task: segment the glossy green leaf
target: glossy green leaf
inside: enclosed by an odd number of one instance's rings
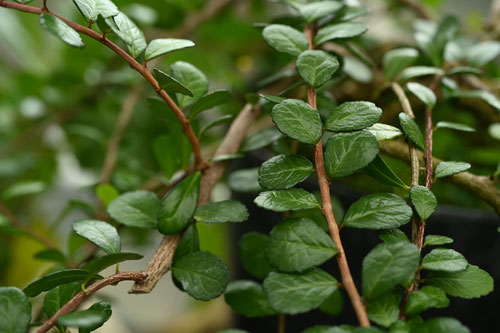
[[[431,285],[439,288],[448,294],[452,296],[464,298],[477,298],[489,294],[493,289],[493,279],[487,272],[474,265],[468,265],[466,269],[458,272],[446,272],[440,271],[430,272],[424,279],[425,284]]]
[[[105,19],[105,22],[110,26],[113,31],[127,46],[133,58],[139,57],[147,47],[146,38],[145,40],[144,34],[130,18],[123,13],[119,11],[118,15]]]
[[[118,15],[119,11],[115,4],[109,0],[73,0],[73,1],[86,20],[87,21],[91,20],[95,22],[97,21],[99,15],[104,18],[108,18],[113,16]]]
[[[436,308],[446,308],[449,304],[449,300],[443,290],[432,286],[425,286],[418,290],[413,291],[409,296],[406,305],[406,314],[411,315],[417,314],[426,310],[433,307]]]
[[[283,136],[283,135],[279,130],[274,127],[268,128],[260,130],[254,133],[247,137],[241,146],[240,151],[245,152],[260,149],[269,145],[277,140]]]
[[[453,243],[453,239],[449,237],[437,235],[426,235],[424,239],[424,246],[426,246],[431,245],[429,246],[436,245],[441,245]]]
[[[189,63],[181,61],[178,61],[171,65],[171,72],[173,77],[192,92],[192,96],[181,95],[177,94],[177,99],[181,108],[189,106],[193,104],[197,101],[203,96],[207,93],[209,84],[206,75],[193,65]]]
[[[392,50],[386,53],[383,58],[383,66],[385,75],[387,80],[391,81],[404,69],[409,66],[413,64],[418,57],[418,50],[411,48],[401,48]]]
[[[366,131],[358,131],[346,133],[338,133],[329,138],[327,142],[324,155],[326,172],[330,178],[340,178],[351,174],[367,166],[377,156],[379,149],[378,143],[375,137],[370,133]]]
[[[173,264],[172,271],[173,277],[177,280],[186,292],[195,299],[207,301],[217,297],[223,293],[229,281],[229,274],[228,269],[224,262],[217,256],[205,251],[199,251],[186,255]]]
[[[231,93],[226,90],[216,90],[202,97],[195,103],[191,109],[189,114],[189,118],[191,119],[198,114],[204,111],[212,108],[219,105],[228,102],[231,97]]]
[[[399,315],[400,293],[399,291],[393,291],[379,297],[371,300],[367,303],[366,308],[367,314],[370,320],[371,321],[383,327],[388,327],[398,320]]]
[[[417,324],[416,327],[412,328],[411,333],[464,333],[470,333],[470,330],[459,322],[459,321],[453,318],[445,317],[439,317],[427,320],[421,324]]]
[[[60,285],[62,285],[77,281],[83,281],[88,274],[88,270],[78,269],[65,269],[67,270],[58,271],[51,273],[47,274],[31,283],[23,290],[26,295],[30,297],[34,297],[44,291],[47,291]]]
[[[319,208],[320,206],[314,195],[302,189],[296,188],[292,188],[294,189],[269,191],[261,192],[259,195],[254,201],[257,206],[270,210],[281,212],[292,210],[296,210],[312,208]]]
[[[469,132],[475,132],[476,130],[472,127],[463,124],[445,121],[440,121],[436,124],[436,128],[447,128],[456,130],[460,131]]]
[[[114,253],[119,253],[121,249],[121,241],[117,231],[115,227],[106,222],[97,220],[92,220],[88,219],[75,222],[72,227],[75,232],[79,235],[85,238],[96,245],[109,254]]]
[[[82,40],[78,32],[76,31],[59,18],[49,13],[45,12],[40,15],[40,23],[44,29],[48,31],[57,37],[64,42],[72,46],[79,48],[83,48],[85,45]]]
[[[200,250],[199,237],[196,225],[197,224],[193,223],[185,230],[183,234],[180,242],[175,251],[174,262],[187,255],[196,252]]]
[[[496,58],[500,53],[500,42],[496,41],[483,41],[467,49],[466,54],[466,58],[468,63],[473,66],[480,67],[485,65]]]
[[[101,310],[92,310],[88,309],[90,310],[79,311],[59,316],[57,319],[58,323],[65,326],[77,327],[85,329],[89,329],[93,327],[98,327],[106,321],[108,317],[107,313]]]
[[[380,141],[389,140],[400,136],[404,134],[401,130],[396,127],[390,125],[379,123],[377,123],[365,129],[365,130],[369,132],[375,136],[377,140],[378,141]]]
[[[438,164],[435,170],[434,176],[437,178],[447,177],[456,174],[464,172],[468,170],[472,166],[468,163],[464,162],[447,161],[445,162],[443,161]]]
[[[320,306],[338,287],[336,279],[327,273],[319,269],[313,269],[301,274],[289,274],[285,273],[271,272],[264,281],[264,289],[268,296],[268,301],[271,307],[279,313],[288,314],[294,314],[306,312]]]
[[[444,271],[451,272],[462,271],[466,269],[468,265],[468,263],[464,256],[456,251],[451,249],[439,248],[434,249],[423,258],[421,265],[423,269],[435,271]]]
[[[89,333],[100,327],[111,317],[112,313],[111,304],[103,301],[104,302],[99,302],[92,305],[88,310],[93,311],[99,311],[104,313],[105,315],[103,320],[87,328],[81,328],[79,329],[79,333]]]
[[[401,242],[395,242],[383,243],[378,245],[366,255],[363,261],[362,272],[363,281],[362,282],[363,296],[367,299],[374,299],[383,295],[389,292],[396,286],[404,282],[414,274],[419,264],[419,253],[418,249],[413,243]]]
[[[166,235],[178,233],[187,227],[195,212],[198,200],[200,186],[201,174],[200,172],[196,172],[188,177],[173,188],[164,198],[157,216],[158,220],[158,228],[161,233]]]
[[[287,99],[273,107],[271,115],[274,122],[280,131],[290,137],[306,144],[315,144],[320,140],[322,133],[322,123],[318,111],[314,109],[308,104],[301,100],[293,99]]]
[[[301,53],[298,57],[296,63],[297,70],[299,74],[310,87],[317,88],[321,86],[327,82],[337,70],[339,67],[339,62],[335,57],[324,51],[320,50],[308,50]]]
[[[287,155],[283,154],[275,156],[263,163],[259,170],[259,182],[262,187],[269,189],[287,189],[307,179],[314,171],[314,166],[308,159],[300,155]]]
[[[331,238],[315,223],[308,219],[289,219],[275,226],[271,231],[269,241],[266,248],[266,255],[271,265],[284,272],[303,272],[315,266],[320,265],[334,256],[337,252],[336,247]]]
[[[410,242],[407,236],[404,232],[397,228],[394,228],[390,229],[386,229],[378,230],[377,232],[377,236],[385,242],[400,242],[398,241]]]
[[[31,320],[31,303],[24,293],[19,289],[15,287],[0,287],[0,332],[19,333],[24,333],[28,332]]]
[[[427,189],[427,187],[419,185],[414,185],[410,191],[410,195],[411,201],[415,209],[422,220],[427,220],[434,212],[437,206],[437,201],[435,196],[431,190]]]
[[[151,192],[140,190],[129,192],[123,194],[111,202],[107,209],[108,212],[111,217],[118,222],[127,226],[143,228],[156,228],[157,224],[156,217],[158,213],[161,203],[156,194]]]
[[[245,206],[241,202],[232,200],[225,200],[227,201],[222,201],[210,203],[204,205],[197,209],[195,213],[194,218],[197,222],[203,222],[212,223],[216,222],[220,223],[227,222],[242,222],[247,220],[249,215],[248,211]]]
[[[228,122],[233,119],[233,115],[229,114],[226,114],[206,124],[200,131],[199,137],[202,137],[205,132],[214,127]]]
[[[230,187],[233,191],[245,193],[256,193],[262,190],[262,189],[258,181],[258,168],[252,168],[248,169],[243,169],[235,171],[230,174],[228,178],[228,183]]]
[[[350,206],[345,215],[343,222],[347,227],[373,229],[377,230],[382,229],[396,228],[409,222],[413,213],[411,207],[409,207],[404,199],[394,194],[386,193],[377,193],[364,196]]]
[[[405,189],[410,189],[410,187],[403,182],[385,162],[379,153],[372,162],[365,167],[363,171],[373,178],[387,184]]]
[[[328,15],[334,14],[344,6],[341,2],[333,1],[317,1],[314,2],[303,4],[297,6],[299,11],[301,15],[305,19],[307,23],[312,23]]]
[[[400,76],[399,79],[401,81],[406,81],[417,77],[433,75],[440,75],[440,76],[444,75],[444,71],[441,69],[436,67],[424,66],[416,66],[412,67],[409,67],[402,71]]]
[[[276,315],[276,313],[269,305],[267,301],[267,297],[262,286],[255,282],[247,280],[242,280],[229,283],[224,294],[225,299],[227,304],[231,307],[233,311],[246,317],[262,317]]]
[[[183,48],[191,47],[195,45],[192,41],[184,39],[170,38],[165,38],[161,39],[155,39],[150,42],[145,50],[145,60],[148,61],[176,50],[185,49]]]
[[[469,91],[456,91],[452,93],[451,97],[461,98],[482,99],[482,100],[498,110],[500,110],[500,99],[498,98],[493,94],[487,91],[479,90],[473,90]]]
[[[334,132],[338,132],[358,130],[374,125],[380,118],[383,111],[374,104],[370,102],[345,102],[331,111],[326,122],[325,127],[326,130]]]
[[[83,283],[85,284],[96,276],[100,272],[106,268],[124,261],[131,260],[138,260],[143,258],[143,256],[139,254],[135,253],[127,253],[116,253],[105,255],[107,256],[100,257],[91,261],[82,268],[88,271],[88,274]]]
[[[368,29],[367,25],[362,22],[345,22],[341,23],[337,23],[330,25],[324,27],[318,30],[315,39],[315,44],[319,45],[325,42],[332,40],[351,38],[359,36],[365,33]]]
[[[425,150],[425,143],[423,135],[415,121],[411,117],[404,113],[399,113],[399,120],[402,128],[405,133],[420,149]]]
[[[434,107],[436,103],[436,96],[432,90],[425,86],[416,82],[411,82],[407,84],[407,88],[419,99],[430,108]]]
[[[172,76],[164,72],[157,68],[154,68],[153,73],[159,84],[162,89],[169,93],[177,93],[189,96],[193,96],[193,93],[184,85]]]
[[[263,31],[263,38],[269,45],[275,49],[280,52],[287,53],[294,56],[297,56],[308,48],[308,41],[303,33],[289,26],[278,24],[274,24],[266,26]]]
[[[243,265],[248,272],[259,279],[263,279],[273,270],[265,254],[265,249],[269,240],[267,235],[255,232],[250,232],[243,235],[238,246],[240,259]]]

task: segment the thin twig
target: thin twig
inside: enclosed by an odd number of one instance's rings
[[[278,333],[285,333],[286,322],[285,321],[285,315],[281,314],[279,314],[278,317]]]

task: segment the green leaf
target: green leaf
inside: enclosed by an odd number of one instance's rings
[[[23,290],[26,295],[30,297],[34,297],[41,293],[41,292],[49,290],[56,287],[60,285],[66,284],[77,281],[83,281],[88,274],[88,270],[78,269],[67,269],[60,271],[50,273],[38,279],[31,283]]]
[[[479,69],[471,67],[463,66],[457,66],[447,71],[446,74],[447,76],[456,75],[482,75],[483,71]]]
[[[339,62],[335,57],[324,51],[318,50],[308,50],[301,53],[298,57],[296,63],[297,71],[307,84],[313,88],[318,88],[327,82],[337,70],[339,67]]]
[[[349,21],[359,17],[367,15],[371,11],[370,9],[366,7],[356,6],[345,6],[336,17],[336,20],[343,21]]]
[[[433,75],[437,75],[441,76],[444,75],[444,71],[441,69],[436,67],[422,66],[416,66],[412,67],[409,67],[402,71],[400,76],[399,79],[401,81],[406,81],[417,77]]]
[[[284,97],[271,95],[269,94],[259,94],[258,96],[262,98],[267,102],[274,104],[277,104],[285,100],[286,98]]]
[[[389,292],[396,286],[408,280],[415,272],[419,264],[419,253],[418,249],[413,243],[399,242],[382,243],[377,246],[366,255],[363,261],[362,272],[363,281],[362,282],[363,296],[367,299],[374,299]]]
[[[115,187],[109,184],[101,184],[97,187],[96,192],[96,194],[99,198],[104,204],[106,206],[107,206],[115,199],[119,196],[119,192],[118,191]]]
[[[468,126],[464,124],[457,123],[444,121],[441,121],[436,124],[436,128],[445,128],[454,129],[459,131],[470,132],[475,132],[476,130],[472,127]]]
[[[358,131],[346,133],[338,133],[329,138],[327,142],[324,155],[326,172],[330,178],[340,178],[351,174],[367,166],[377,155],[379,150],[379,146],[375,137],[370,133],[366,131]]]
[[[320,265],[332,257],[337,253],[337,249],[331,238],[315,223],[308,219],[290,219],[280,223],[273,228],[270,234],[270,238],[265,251],[267,257],[271,265],[284,272],[303,272],[315,266]]]
[[[407,84],[407,88],[418,98],[425,104],[429,107],[432,108],[435,106],[436,102],[436,97],[433,91],[427,87],[421,84],[415,82],[411,82]]]
[[[180,242],[175,251],[174,262],[187,255],[196,252],[200,250],[199,237],[197,229],[194,223],[187,228],[183,234]]]
[[[138,191],[128,192],[123,194],[111,202],[107,209],[110,216],[118,222],[127,226],[143,228],[156,228],[157,224],[156,217],[161,204],[155,193],[141,190],[136,190]]]
[[[147,46],[146,40],[143,33],[130,18],[123,13],[119,11],[118,15],[105,19],[105,22],[110,26],[113,31],[127,46],[133,58],[136,58],[140,56],[146,48]]]
[[[187,227],[196,209],[200,186],[201,174],[200,172],[196,172],[175,186],[164,198],[157,217],[158,219],[158,228],[161,233],[166,235],[178,233]]]
[[[115,4],[109,0],[73,0],[73,1],[81,13],[87,21],[91,20],[95,22],[97,21],[99,15],[105,18],[108,18],[113,16],[118,15],[119,11]]]
[[[217,256],[205,251],[199,251],[186,255],[173,264],[172,271],[173,277],[177,280],[186,292],[195,299],[207,301],[217,297],[223,293],[229,281],[229,274],[228,269],[224,262]]]
[[[244,154],[240,153],[235,153],[237,154],[221,154],[213,157],[210,161],[215,162],[219,162],[232,160],[239,159],[244,157]]]
[[[477,298],[489,294],[493,289],[493,279],[487,272],[474,265],[468,265],[466,269],[458,272],[445,272],[441,271],[431,272],[425,277],[424,281],[425,283],[439,288],[451,296],[460,297],[469,299],[472,298]]]
[[[64,264],[67,260],[65,256],[60,250],[52,248],[47,248],[36,253],[33,257],[37,259],[42,260],[50,261]]]
[[[414,119],[404,113],[399,113],[399,120],[402,128],[405,133],[420,149],[425,150],[425,142],[422,133],[419,128]]]
[[[197,68],[193,65],[189,63],[181,61],[178,61],[171,65],[172,76],[191,91],[193,96],[177,95],[177,99],[181,108],[189,106],[193,104],[197,101],[203,96],[207,93],[209,84],[206,76]]]
[[[44,29],[51,33],[57,37],[64,42],[72,46],[79,48],[83,48],[85,45],[82,40],[78,32],[73,29],[62,20],[55,16],[46,12],[45,12],[40,15],[40,23]]]
[[[273,270],[265,254],[265,249],[269,240],[267,235],[255,232],[249,232],[242,237],[239,243],[239,254],[241,262],[247,271],[258,279],[263,279]]]
[[[344,297],[340,290],[341,289],[338,289],[333,293],[323,302],[319,308],[320,311],[329,315],[334,316],[341,314],[344,307]]]
[[[20,289],[13,287],[0,287],[0,332],[19,333],[24,333],[28,332],[31,320],[31,303],[24,293]]]
[[[418,51],[413,48],[401,48],[392,50],[386,53],[383,58],[383,66],[385,75],[387,80],[391,81],[404,69],[409,66],[413,64],[418,57]]]
[[[45,190],[46,186],[43,182],[39,181],[19,181],[6,188],[1,195],[2,199],[6,201],[17,197],[39,193]]]
[[[403,182],[385,162],[379,153],[372,162],[366,167],[365,167],[363,171],[373,178],[387,184],[405,189],[410,189],[410,187]]]
[[[99,310],[92,310],[88,310],[73,312],[69,314],[62,315],[57,318],[57,322],[62,325],[66,326],[77,327],[85,329],[89,329],[93,327],[100,326],[109,318],[106,312]]]
[[[229,114],[226,114],[210,122],[203,127],[200,131],[199,137],[202,137],[205,132],[209,129],[227,122],[233,119],[233,115]]]
[[[401,130],[396,127],[385,124],[379,123],[377,123],[365,129],[365,130],[369,132],[375,136],[377,140],[378,141],[380,141],[389,140],[400,136],[404,134]]]
[[[258,168],[252,168],[248,169],[243,169],[235,171],[230,174],[228,178],[228,182],[229,186],[233,191],[245,193],[256,193],[262,190],[262,189],[258,181]]]
[[[410,191],[410,195],[411,201],[415,209],[422,220],[427,220],[434,212],[437,206],[437,201],[435,196],[427,187],[419,185],[414,185]]]
[[[297,6],[299,11],[301,15],[305,19],[307,23],[312,23],[328,15],[334,14],[343,7],[342,3],[335,1],[318,1],[313,3],[302,4]]]
[[[279,130],[274,127],[268,128],[260,130],[254,133],[247,137],[241,146],[240,151],[242,152],[246,152],[254,150],[260,149],[267,146],[276,141],[283,136]]]
[[[407,205],[406,201],[402,198],[394,194],[386,193],[377,193],[364,196],[350,206],[345,215],[343,222],[346,227],[373,229],[385,229],[396,228],[409,222],[413,214],[411,207]]]
[[[307,179],[314,171],[314,166],[308,159],[300,155],[293,155],[283,154],[275,156],[263,163],[259,170],[259,182],[262,187],[269,189],[287,189]]]
[[[470,91],[454,91],[451,96],[453,97],[460,98],[464,98],[481,99],[492,106],[498,110],[500,110],[500,99],[499,99],[493,94],[487,91],[479,90],[472,90]]]
[[[235,312],[246,317],[262,317],[276,315],[276,313],[269,305],[267,301],[267,297],[262,286],[255,282],[247,280],[242,280],[240,281],[236,281],[229,283],[225,292],[224,295],[226,302]]]
[[[320,306],[338,287],[336,279],[327,273],[319,269],[313,269],[301,274],[289,274],[285,273],[271,272],[264,281],[264,289],[268,296],[268,301],[271,307],[279,313],[288,314],[294,314],[306,312]]]
[[[467,49],[465,56],[468,63],[473,66],[477,67],[481,67],[485,65],[496,58],[500,53],[500,42],[494,41],[483,41]]]
[[[89,333],[94,330],[100,327],[111,317],[112,313],[111,304],[103,301],[104,302],[99,302],[92,305],[88,310],[93,311],[99,311],[104,313],[105,315],[104,320],[91,326],[87,328],[81,328],[79,329],[79,333]]]
[[[377,236],[385,242],[397,242],[401,241],[410,242],[407,236],[404,232],[397,228],[393,228],[391,229],[385,229],[377,231]]]
[[[302,189],[294,188],[295,189],[269,191],[261,192],[257,198],[254,201],[257,206],[270,210],[281,212],[292,210],[296,210],[312,208],[320,208],[320,206],[314,195]]]
[[[249,214],[245,206],[241,202],[232,200],[226,200],[212,203],[208,203],[198,208],[193,218],[198,222],[203,222],[212,223],[216,222],[220,223],[229,222],[242,222],[248,219]]]
[[[447,177],[456,174],[464,172],[468,170],[472,166],[468,163],[464,162],[446,161],[447,162],[443,161],[438,164],[435,170],[435,172],[434,176],[437,178]]]
[[[468,265],[468,263],[464,256],[456,251],[451,249],[439,248],[434,249],[423,258],[421,265],[423,269],[435,271],[442,271],[451,272],[462,271],[466,269]]]
[[[264,28],[263,33],[263,38],[269,45],[275,49],[280,52],[287,53],[294,56],[297,56],[308,48],[308,41],[303,33],[289,26],[278,24],[272,24]]]
[[[162,89],[169,93],[177,93],[189,96],[193,96],[193,93],[184,85],[175,78],[157,68],[154,68],[153,73],[159,84]]]
[[[227,102],[231,97],[231,93],[226,90],[217,90],[202,97],[195,103],[191,109],[189,114],[189,118],[191,119],[198,114],[206,110]]]
[[[441,245],[453,243],[453,239],[449,237],[437,235],[426,235],[424,239],[424,246],[433,245]]]
[[[50,318],[65,304],[79,292],[78,282],[72,282],[72,283],[61,285],[54,288],[48,291],[43,300],[43,308],[46,315]],[[64,327],[59,324],[58,327],[60,331],[65,332]]]
[[[420,324],[416,325],[416,327],[412,328],[411,333],[449,333],[451,332],[456,333],[470,333],[470,330],[466,327],[462,325],[459,321],[453,318],[445,317],[439,317],[437,318],[433,318],[426,321]]]
[[[145,60],[148,61],[173,51],[182,49],[196,45],[192,41],[184,39],[170,38],[164,38],[162,39],[156,39],[151,41],[145,50]]]
[[[367,25],[362,22],[344,22],[342,23],[338,23],[326,26],[318,30],[315,39],[315,44],[319,45],[327,41],[341,39],[351,38],[359,36],[365,33],[368,29]]]
[[[374,104],[370,102],[345,102],[331,111],[326,122],[325,129],[332,132],[338,132],[360,130],[373,125],[379,120],[383,111]]]
[[[85,238],[96,245],[109,254],[114,253],[119,253],[121,249],[121,241],[116,228],[109,224],[109,223],[97,220],[92,220],[88,219],[75,222],[72,227],[75,232],[79,235]]]
[[[443,290],[432,286],[425,286],[418,290],[413,291],[409,296],[406,305],[406,314],[411,315],[417,314],[426,310],[431,307],[438,308],[446,308],[449,304],[449,300]]]
[[[301,100],[293,99],[287,99],[273,107],[271,115],[274,122],[280,131],[290,137],[306,144],[315,144],[320,140],[322,133],[322,123],[318,111],[314,109],[308,104]]]
[[[316,325],[314,326],[309,328],[303,331],[302,333],[349,333],[354,332],[354,330],[345,328],[344,327],[334,326],[336,327],[324,325]]]
[[[388,327],[398,320],[399,314],[400,292],[396,290],[369,301],[366,306],[367,315],[371,321],[379,325],[384,327]]]
[[[89,281],[93,279],[97,274],[106,268],[124,261],[131,260],[138,260],[143,258],[143,256],[139,254],[135,253],[115,253],[100,257],[91,261],[82,268],[88,271],[88,274],[84,280],[83,285],[84,285]]]

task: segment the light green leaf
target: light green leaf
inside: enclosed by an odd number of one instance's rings
[[[73,1],[86,20],[87,21],[91,20],[95,22],[97,21],[99,15],[104,18],[108,18],[113,16],[118,15],[119,11],[115,4],[109,0],[73,0]]]
[[[448,76],[455,75],[482,75],[483,71],[479,69],[471,67],[463,66],[456,66],[458,67],[454,67],[446,72],[447,77]]]
[[[89,329],[93,327],[100,326],[109,318],[106,312],[99,310],[92,310],[88,309],[90,310],[79,311],[59,316],[57,319],[58,323],[65,326],[77,327],[85,329]]]
[[[276,313],[269,305],[267,301],[267,297],[262,286],[255,282],[247,280],[241,280],[229,283],[225,292],[224,295],[226,302],[235,312],[246,317],[262,317],[276,315]]]
[[[64,42],[72,46],[79,48],[83,48],[85,45],[82,40],[78,32],[69,26],[62,20],[55,16],[49,13],[45,12],[40,15],[40,23],[44,29],[48,31],[60,39]]]
[[[293,99],[287,99],[273,107],[271,115],[274,122],[280,131],[290,137],[306,144],[315,144],[320,140],[322,133],[322,123],[318,111],[314,109],[308,104],[301,100]]]
[[[326,122],[325,127],[326,130],[334,132],[338,132],[358,130],[374,125],[380,118],[383,111],[374,104],[370,102],[345,102],[331,111]]]
[[[313,2],[305,4],[297,5],[299,11],[302,17],[304,17],[307,23],[313,23],[321,18],[335,13],[343,7],[343,5],[341,2],[333,1],[316,1],[318,2]]]
[[[216,222],[220,223],[227,222],[242,222],[248,219],[249,214],[245,206],[241,202],[232,200],[225,200],[227,201],[222,201],[210,203],[204,205],[197,209],[194,218],[197,222],[203,222],[212,223]]]
[[[492,123],[494,124],[490,124],[490,125],[488,128],[488,132],[491,137],[497,140],[500,140],[500,123]]]
[[[296,64],[297,70],[299,74],[310,87],[314,88],[318,88],[327,82],[337,70],[339,67],[339,62],[335,57],[324,51],[320,50],[308,50],[303,52],[298,56]]]
[[[327,41],[339,39],[351,38],[359,36],[365,33],[368,29],[367,25],[362,22],[343,22],[329,25],[318,30],[315,39],[315,44],[319,45]]]
[[[245,193],[256,193],[262,190],[262,189],[258,181],[258,168],[251,168],[249,169],[243,169],[235,171],[230,174],[228,178],[228,185],[233,191]]]
[[[275,156],[262,164],[262,165],[259,169],[259,182],[262,187],[269,189],[287,189],[308,178],[314,171],[314,166],[308,159],[300,155],[285,155],[284,154]]]
[[[421,265],[423,269],[435,271],[442,271],[451,272],[462,271],[466,269],[468,265],[468,263],[464,256],[456,251],[451,249],[439,248],[434,249],[423,258]]]
[[[401,130],[396,127],[390,125],[379,123],[377,123],[365,129],[376,137],[377,141],[380,141],[389,140],[400,136],[404,134]]]
[[[421,84],[415,82],[411,82],[407,84],[407,88],[418,98],[425,104],[429,107],[432,108],[435,106],[436,102],[436,97],[433,91],[427,87]]]
[[[452,97],[460,98],[464,98],[481,99],[492,106],[498,110],[500,110],[500,99],[499,99],[493,94],[487,91],[479,90],[472,90],[470,91],[455,91],[452,93]]]
[[[324,155],[326,172],[330,178],[340,178],[351,174],[367,166],[377,155],[379,151],[379,146],[375,136],[366,131],[358,131],[346,133],[338,133],[329,138],[327,142]]]
[[[146,48],[147,46],[146,40],[143,33],[130,18],[123,13],[119,11],[118,15],[105,19],[105,21],[111,28],[116,35],[127,45],[130,52],[133,58],[136,58],[140,56]]]
[[[85,238],[96,245],[109,254],[115,253],[119,253],[121,249],[121,241],[116,228],[109,224],[109,223],[97,220],[85,219],[87,220],[83,220],[75,222],[72,227],[75,232],[79,235]]]
[[[193,93],[189,89],[176,79],[170,75],[164,72],[157,68],[154,68],[153,73],[159,84],[161,88],[170,93],[178,93],[189,96],[193,96]]]
[[[412,328],[411,333],[464,333],[470,333],[470,330],[459,322],[459,321],[453,318],[445,317],[439,317],[427,320],[421,324],[417,324],[416,327]]]
[[[31,320],[31,303],[24,293],[20,289],[13,287],[0,287],[0,332],[19,333],[24,333],[28,332]]]
[[[371,11],[370,9],[366,7],[356,6],[345,6],[340,12],[336,18],[336,20],[341,21],[349,21],[359,17],[367,15]]]
[[[83,267],[83,269],[88,271],[88,274],[83,282],[83,286],[89,281],[94,278],[97,274],[106,268],[124,261],[131,260],[138,260],[143,258],[143,256],[139,254],[135,253],[113,253],[93,260]]]
[[[145,60],[148,61],[173,51],[182,49],[196,45],[192,41],[184,39],[170,38],[164,38],[162,39],[156,39],[151,41],[145,50]]]
[[[106,206],[107,206],[115,199],[119,196],[119,193],[117,189],[113,186],[109,184],[99,184],[96,190],[96,194],[99,198],[104,204]]]
[[[121,195],[110,203],[107,209],[110,216],[118,222],[131,227],[148,228],[156,228],[157,224],[156,216],[157,216],[161,203],[156,194],[148,191],[138,190],[139,191],[128,192]]]
[[[410,195],[411,201],[416,210],[418,214],[423,220],[427,220],[434,212],[437,206],[437,201],[435,196],[427,187],[419,185],[414,185],[410,191]]]
[[[425,150],[425,143],[423,135],[415,121],[411,117],[404,113],[399,113],[399,120],[402,128],[405,133],[420,149]]]
[[[241,146],[240,151],[245,152],[260,149],[269,145],[277,140],[283,136],[279,130],[274,127],[268,128],[260,130],[254,133],[247,137]]]
[[[308,219],[290,219],[280,223],[274,227],[270,234],[270,238],[266,248],[266,255],[271,265],[284,272],[303,272],[315,266],[320,265],[332,257],[337,253],[337,249],[331,238],[315,223]]]
[[[254,201],[257,206],[270,210],[281,212],[292,210],[296,210],[312,208],[320,208],[320,206],[314,195],[302,189],[294,188],[295,189],[282,190],[278,190],[262,192],[259,195]]]
[[[45,190],[46,186],[43,182],[39,181],[19,181],[6,188],[1,195],[2,199],[6,201],[17,197],[39,193]]]
[[[500,53],[500,42],[496,41],[483,41],[473,46],[468,48],[465,55],[467,62],[471,65],[477,67],[481,67],[485,65],[496,58]]]
[[[286,314],[294,314],[306,312],[318,307],[338,288],[336,279],[327,273],[319,269],[312,269],[302,274],[289,274],[285,273],[271,272],[264,281],[264,289],[268,296],[268,301],[271,307],[278,312]]]
[[[400,292],[398,291],[391,292],[369,301],[366,306],[367,315],[371,321],[383,327],[388,327],[392,324],[398,320],[399,314]]]
[[[413,291],[409,296],[406,305],[406,314],[411,315],[417,314],[426,310],[431,307],[438,308],[446,308],[449,304],[449,300],[443,290],[432,286],[425,286],[418,290]]]
[[[424,278],[424,283],[437,287],[441,289],[448,294],[452,296],[464,298],[477,298],[489,294],[493,289],[493,279],[487,272],[474,265],[468,265],[467,269],[457,272],[445,272],[441,271],[431,272]]]
[[[444,75],[444,71],[441,69],[436,67],[422,66],[415,66],[413,67],[409,67],[402,71],[400,77],[399,76],[399,81],[406,81],[410,79],[423,76],[434,75],[440,75],[440,76]]]
[[[200,186],[201,172],[196,172],[177,185],[165,196],[163,200],[157,216],[158,220],[158,228],[161,233],[166,235],[178,233],[187,227],[196,209]]]
[[[385,162],[379,153],[376,158],[366,167],[365,167],[363,171],[373,178],[387,184],[405,189],[410,189],[410,187],[403,182]]]
[[[212,108],[219,105],[227,102],[231,97],[231,93],[226,90],[216,90],[200,98],[193,106],[190,111],[189,115],[189,119],[191,119],[198,114],[204,111]]]
[[[402,70],[414,63],[418,56],[418,51],[413,48],[401,48],[392,50],[386,53],[383,58],[383,65],[386,78],[388,81],[392,81]]]
[[[176,79],[183,85],[189,89],[192,93],[193,97],[182,95],[177,94],[177,97],[180,107],[186,107],[192,105],[207,93],[209,84],[206,76],[197,68],[191,64],[186,62],[178,61],[171,65],[171,70],[172,76]]]
[[[436,124],[436,128],[445,128],[454,129],[459,131],[470,132],[474,132],[477,131],[473,128],[469,126],[463,124],[451,122],[443,121],[441,121]]]
[[[424,246],[426,246],[431,245],[429,246],[436,245],[441,245],[453,243],[453,239],[449,237],[437,235],[426,235],[424,239]]]
[[[239,254],[241,262],[247,271],[259,279],[263,279],[273,270],[269,263],[265,253],[265,249],[267,245],[269,238],[267,235],[255,232],[249,232],[242,237],[239,243]]]
[[[377,246],[366,255],[363,261],[362,275],[363,279],[362,283],[363,295],[366,299],[374,299],[389,292],[396,286],[408,280],[415,272],[419,264],[419,253],[418,249],[413,243],[404,242],[396,242],[382,243]]]
[[[102,301],[94,304],[87,310],[94,311],[99,311],[105,313],[104,320],[103,320],[99,322],[94,325],[89,325],[89,327],[87,328],[81,328],[79,329],[79,333],[90,333],[90,332],[95,330],[103,325],[111,317],[112,313],[111,304],[107,302]]]
[[[58,271],[51,273],[47,274],[31,283],[23,290],[26,295],[30,297],[34,297],[44,291],[47,291],[60,285],[61,285],[77,281],[83,281],[88,274],[88,270],[76,269],[65,269],[67,270]]]
[[[438,164],[436,168],[434,176],[437,178],[440,178],[449,176],[467,171],[471,166],[469,163],[463,162],[447,161],[443,161]]]
[[[195,299],[207,301],[217,297],[223,293],[229,281],[229,274],[228,269],[224,262],[217,256],[205,251],[199,251],[186,255],[173,264],[172,270],[173,278],[177,280],[186,292]]]
[[[308,41],[303,33],[289,26],[278,24],[274,24],[266,26],[263,31],[263,37],[266,42],[272,47],[278,51],[290,54],[290,55],[297,56],[308,48]]]

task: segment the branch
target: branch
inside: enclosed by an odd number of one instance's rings
[[[71,300],[66,303],[50,318],[35,332],[39,333],[43,333],[47,332],[57,323],[57,319],[62,315],[67,314],[77,308],[80,304],[86,300],[93,294],[99,290],[105,287],[119,282],[128,280],[135,281],[142,281],[144,278],[144,274],[139,272],[122,272],[110,276],[101,280],[99,280],[87,287],[87,292],[82,291],[75,295]]]
[[[145,281],[137,282],[128,293],[148,293],[152,290],[163,275],[167,273],[171,266],[174,254],[182,236],[182,232],[177,234],[164,236],[153,257],[143,271],[146,276]],[[236,153],[241,145],[246,136],[249,125],[258,117],[260,111],[253,109],[252,105],[246,104],[238,116],[233,122],[228,132],[216,151],[214,156]],[[215,163],[205,170],[202,177],[198,202],[198,206],[205,204],[209,199],[213,188],[222,175],[228,164],[227,160],[226,162],[219,162]]]

